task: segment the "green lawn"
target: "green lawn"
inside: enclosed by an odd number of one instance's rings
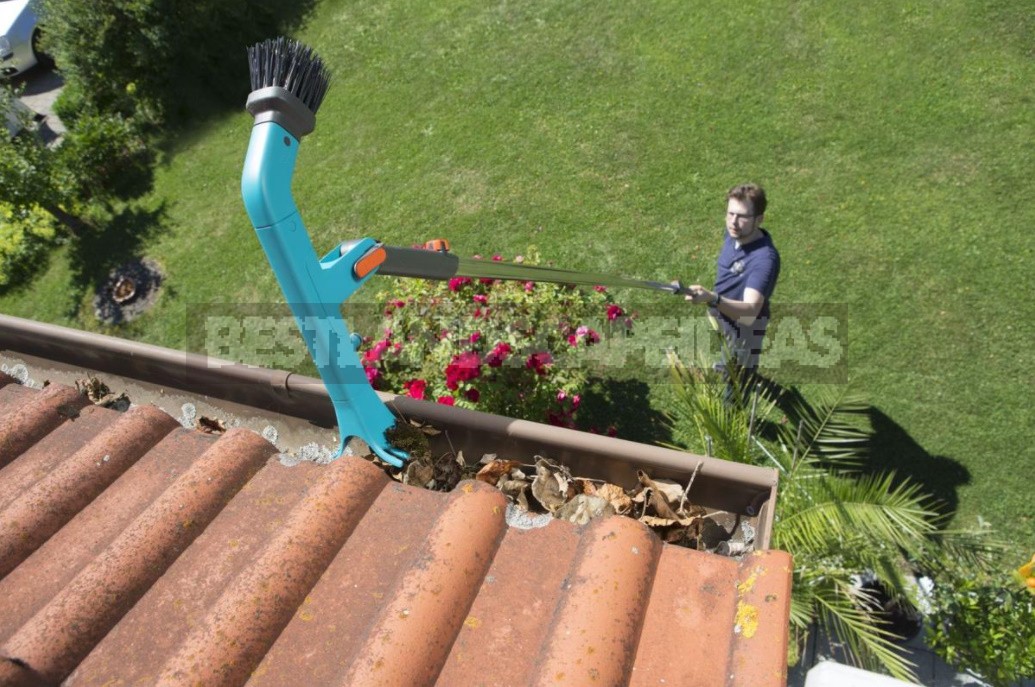
[[[598,3],[558,0],[539,3],[388,0],[323,0],[298,38],[314,45],[336,75],[314,132],[302,144],[295,186],[296,200],[320,251],[342,238],[371,235],[402,246],[444,235],[460,254],[500,252],[510,257],[534,243],[556,265],[649,278],[710,282],[720,238],[725,189],[742,180],[758,180],[772,199],[766,221],[784,257],[776,304],[841,304],[846,365],[879,430],[876,463],[915,477],[960,511],[960,525],[983,516],[1020,545],[1018,563],[1035,548],[1029,486],[1035,483],[1035,414],[1030,409],[1035,361],[1031,346],[1035,211],[1028,197],[1035,153],[1034,55],[1035,13],[1031,3],[891,0],[868,2],[690,2]],[[280,293],[239,200],[239,177],[251,121],[242,108],[191,127],[175,140],[166,165],[158,170],[151,208],[165,207],[133,248],[158,260],[168,272],[167,290],[152,315],[117,333],[173,347],[185,346],[184,315],[188,303],[277,301]],[[0,296],[2,311],[95,330],[71,261],[97,255],[64,247],[55,253],[46,272],[28,289]],[[686,315],[690,305],[650,294],[622,294],[646,319]],[[242,46],[226,53],[246,81]],[[661,406],[667,390],[656,385],[653,403]],[[96,265],[77,270],[97,277]]]

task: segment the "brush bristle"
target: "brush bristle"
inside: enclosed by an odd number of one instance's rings
[[[252,91],[274,86],[284,88],[297,97],[315,114],[320,106],[328,88],[330,74],[323,62],[312,49],[297,41],[282,37],[270,39],[248,48],[248,52]]]

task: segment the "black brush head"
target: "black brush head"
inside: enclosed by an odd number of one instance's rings
[[[315,115],[321,104],[329,86],[330,73],[318,55],[309,47],[297,41],[283,37],[267,40],[248,48],[252,92],[266,88],[275,87],[284,89],[296,97]]]

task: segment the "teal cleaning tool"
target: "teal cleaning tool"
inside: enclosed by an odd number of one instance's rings
[[[369,384],[355,349],[360,338],[350,333],[341,317],[340,305],[374,273],[386,254],[372,238],[351,242],[347,250],[337,247],[322,258],[318,258],[291,194],[291,184],[301,138],[315,129],[315,115],[326,92],[330,75],[320,58],[309,48],[284,37],[256,44],[248,50],[252,88],[246,107],[255,119],[242,176],[242,196],[249,216],[334,406],[340,436],[339,456],[351,436],[362,438],[379,458],[400,468],[409,455],[391,445],[384,433],[397,421]]]

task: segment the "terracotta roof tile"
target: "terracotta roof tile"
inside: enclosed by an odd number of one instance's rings
[[[0,378],[0,684],[325,685],[784,685],[791,560],[782,552],[756,552],[740,561],[663,544],[640,523],[622,516],[598,520],[582,528],[560,521],[528,529],[506,524],[507,500],[496,490],[479,482],[464,482],[448,495],[399,485],[366,460],[348,457],[323,465],[306,462],[290,467],[278,460],[275,447],[250,431],[235,428],[218,437],[186,429],[154,406],[136,406],[124,413],[92,406],[68,386],[28,389]]]

